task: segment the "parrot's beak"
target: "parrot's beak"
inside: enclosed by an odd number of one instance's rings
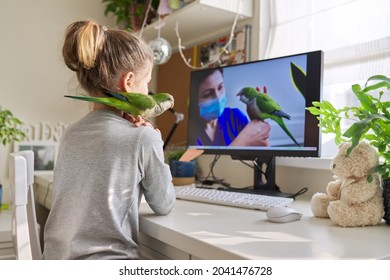
[[[170,95],[170,98],[172,102],[171,107],[172,109],[174,106],[174,99],[172,95]]]

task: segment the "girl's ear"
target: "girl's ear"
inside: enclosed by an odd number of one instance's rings
[[[124,74],[123,75],[120,80],[120,88],[126,92],[130,92],[132,87],[134,83],[134,73],[132,72],[128,72]]]

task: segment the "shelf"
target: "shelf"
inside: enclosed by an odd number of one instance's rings
[[[253,6],[253,0],[197,0],[165,17],[165,24],[160,31],[160,36],[170,42],[174,51],[178,48],[178,42],[175,29],[178,21],[179,32],[182,46],[189,47],[214,38],[220,35],[221,31],[228,30],[229,32],[238,11],[240,16],[238,21],[251,18],[253,14],[252,4]],[[159,22],[155,22],[144,28],[142,36],[148,42],[158,36],[158,30]]]

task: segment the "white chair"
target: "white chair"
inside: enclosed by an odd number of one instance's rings
[[[33,186],[34,178],[34,154],[31,150],[12,153],[9,156],[9,177],[13,200],[12,233],[12,238],[17,260],[26,260],[41,259],[42,254],[39,239],[39,234],[38,225],[36,217]]]

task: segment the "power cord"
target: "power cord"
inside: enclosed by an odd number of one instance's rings
[[[267,163],[267,167],[265,173],[262,168],[262,167],[258,165],[257,160],[259,158],[257,158],[252,161],[253,162],[253,166],[247,163],[243,160],[240,160],[240,162],[249,167],[255,169],[257,169],[258,172],[259,170],[261,174],[264,175],[266,180],[268,180],[269,173],[270,171],[269,166],[272,160],[272,157]],[[294,199],[299,196],[307,192],[309,188],[305,187],[301,189],[292,196]],[[279,186],[278,186],[275,181],[275,187],[277,190],[277,191],[281,192],[281,190]]]
[[[210,186],[214,184],[219,184],[226,188],[230,188],[230,184],[225,182],[224,181],[224,180],[217,177],[214,173],[214,168],[220,157],[220,155],[215,155],[213,160],[210,165],[210,169],[208,175],[202,180],[200,180],[201,186],[201,187],[205,187]]]
[[[223,186],[222,188],[229,189],[238,189],[233,187],[228,183],[223,180],[225,179],[219,179],[214,173],[214,168],[220,157],[220,155],[215,155],[214,159],[213,160],[210,164],[210,168],[209,172],[206,177],[202,180],[198,178],[197,180],[200,184],[200,186],[198,187],[205,188],[209,188],[214,184],[219,184]],[[269,179],[268,178],[270,170],[269,166],[272,160],[272,158],[268,161],[266,170],[264,172],[261,166],[259,166],[257,162],[257,157],[253,162],[253,166],[249,164],[243,160],[240,160],[240,162],[249,167],[258,171],[264,176],[267,181]],[[299,196],[307,192],[308,188],[304,187],[297,192],[292,196],[294,199]],[[275,183],[275,187],[277,191],[281,192],[281,190],[279,186]],[[248,187],[246,188],[239,188],[240,190],[249,189],[252,187]]]
[[[295,200],[296,197],[301,195],[307,192],[309,190],[307,189],[309,188],[305,187],[303,188],[296,193],[295,193],[293,197]]]
[[[254,166],[253,168],[260,172],[260,173],[264,175],[265,179],[268,181],[269,174],[271,170],[270,166],[272,159],[272,157],[270,157],[267,163],[266,171],[264,172],[261,166],[259,166],[257,162],[258,158],[257,156],[253,161]],[[278,186],[275,181],[275,187],[278,192],[281,192],[281,190],[279,186]]]

